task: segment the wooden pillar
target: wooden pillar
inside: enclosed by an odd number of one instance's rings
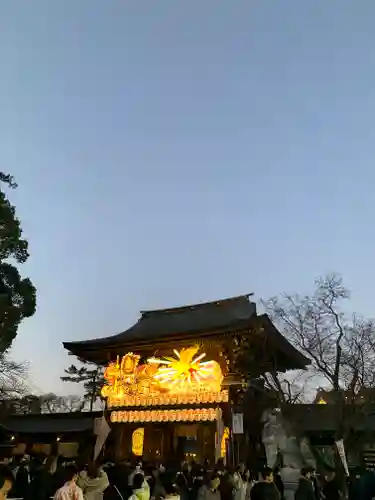
[[[174,424],[166,424],[162,430],[162,451],[161,449],[163,459],[166,459],[167,461],[175,459],[174,438]]]
[[[216,423],[209,423],[208,426],[209,434],[207,446],[207,457],[210,463],[213,464],[215,463],[216,445]]]
[[[116,461],[122,461],[131,458],[131,454],[132,432],[133,430],[131,425],[126,424],[117,424],[113,429],[114,434],[113,438],[114,446],[114,456]]]
[[[205,451],[205,443],[206,437],[205,426],[202,424],[198,424],[197,431],[197,451],[198,455],[197,460],[198,458],[198,463],[203,463]]]

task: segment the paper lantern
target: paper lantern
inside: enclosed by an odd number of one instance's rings
[[[138,428],[133,432],[132,437],[132,453],[136,456],[142,456],[143,454],[144,436],[144,432],[145,432],[144,428]]]

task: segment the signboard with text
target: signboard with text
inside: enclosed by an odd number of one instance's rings
[[[233,413],[232,418],[232,430],[233,434],[242,434],[244,433],[243,422],[243,413]]]

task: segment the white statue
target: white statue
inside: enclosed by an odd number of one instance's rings
[[[280,432],[279,425],[277,419],[276,412],[273,410],[266,410],[263,414],[262,419],[264,426],[262,432],[262,441],[264,445],[266,454],[267,464],[268,466],[273,468],[275,465],[279,448],[279,437]]]
[[[283,456],[281,474],[284,481],[293,483],[297,481],[302,467],[308,465],[315,466],[311,452],[307,453],[306,448],[308,445],[307,440],[302,440],[302,447],[299,446],[295,436],[287,434],[281,411],[279,409],[265,410],[262,419],[264,425],[262,435],[262,440],[266,450],[267,464],[270,467],[275,467],[278,453]]]

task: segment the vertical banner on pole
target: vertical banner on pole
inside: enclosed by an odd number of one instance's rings
[[[94,424],[94,433],[97,437],[94,452],[93,460],[95,461],[98,457],[111,430],[111,429],[107,422],[103,414],[103,417],[95,419]]]
[[[232,449],[233,465],[235,466],[239,464],[240,460],[240,442],[238,439],[234,439],[234,435],[244,435],[243,420],[243,413],[232,413]]]
[[[243,424],[243,413],[233,413],[232,418],[232,430],[233,434],[242,434],[244,433]]]
[[[335,442],[338,452],[339,455],[341,459],[345,472],[346,475],[349,476],[349,473],[347,461],[345,453],[344,443],[343,439],[339,439],[341,440],[335,441]]]

